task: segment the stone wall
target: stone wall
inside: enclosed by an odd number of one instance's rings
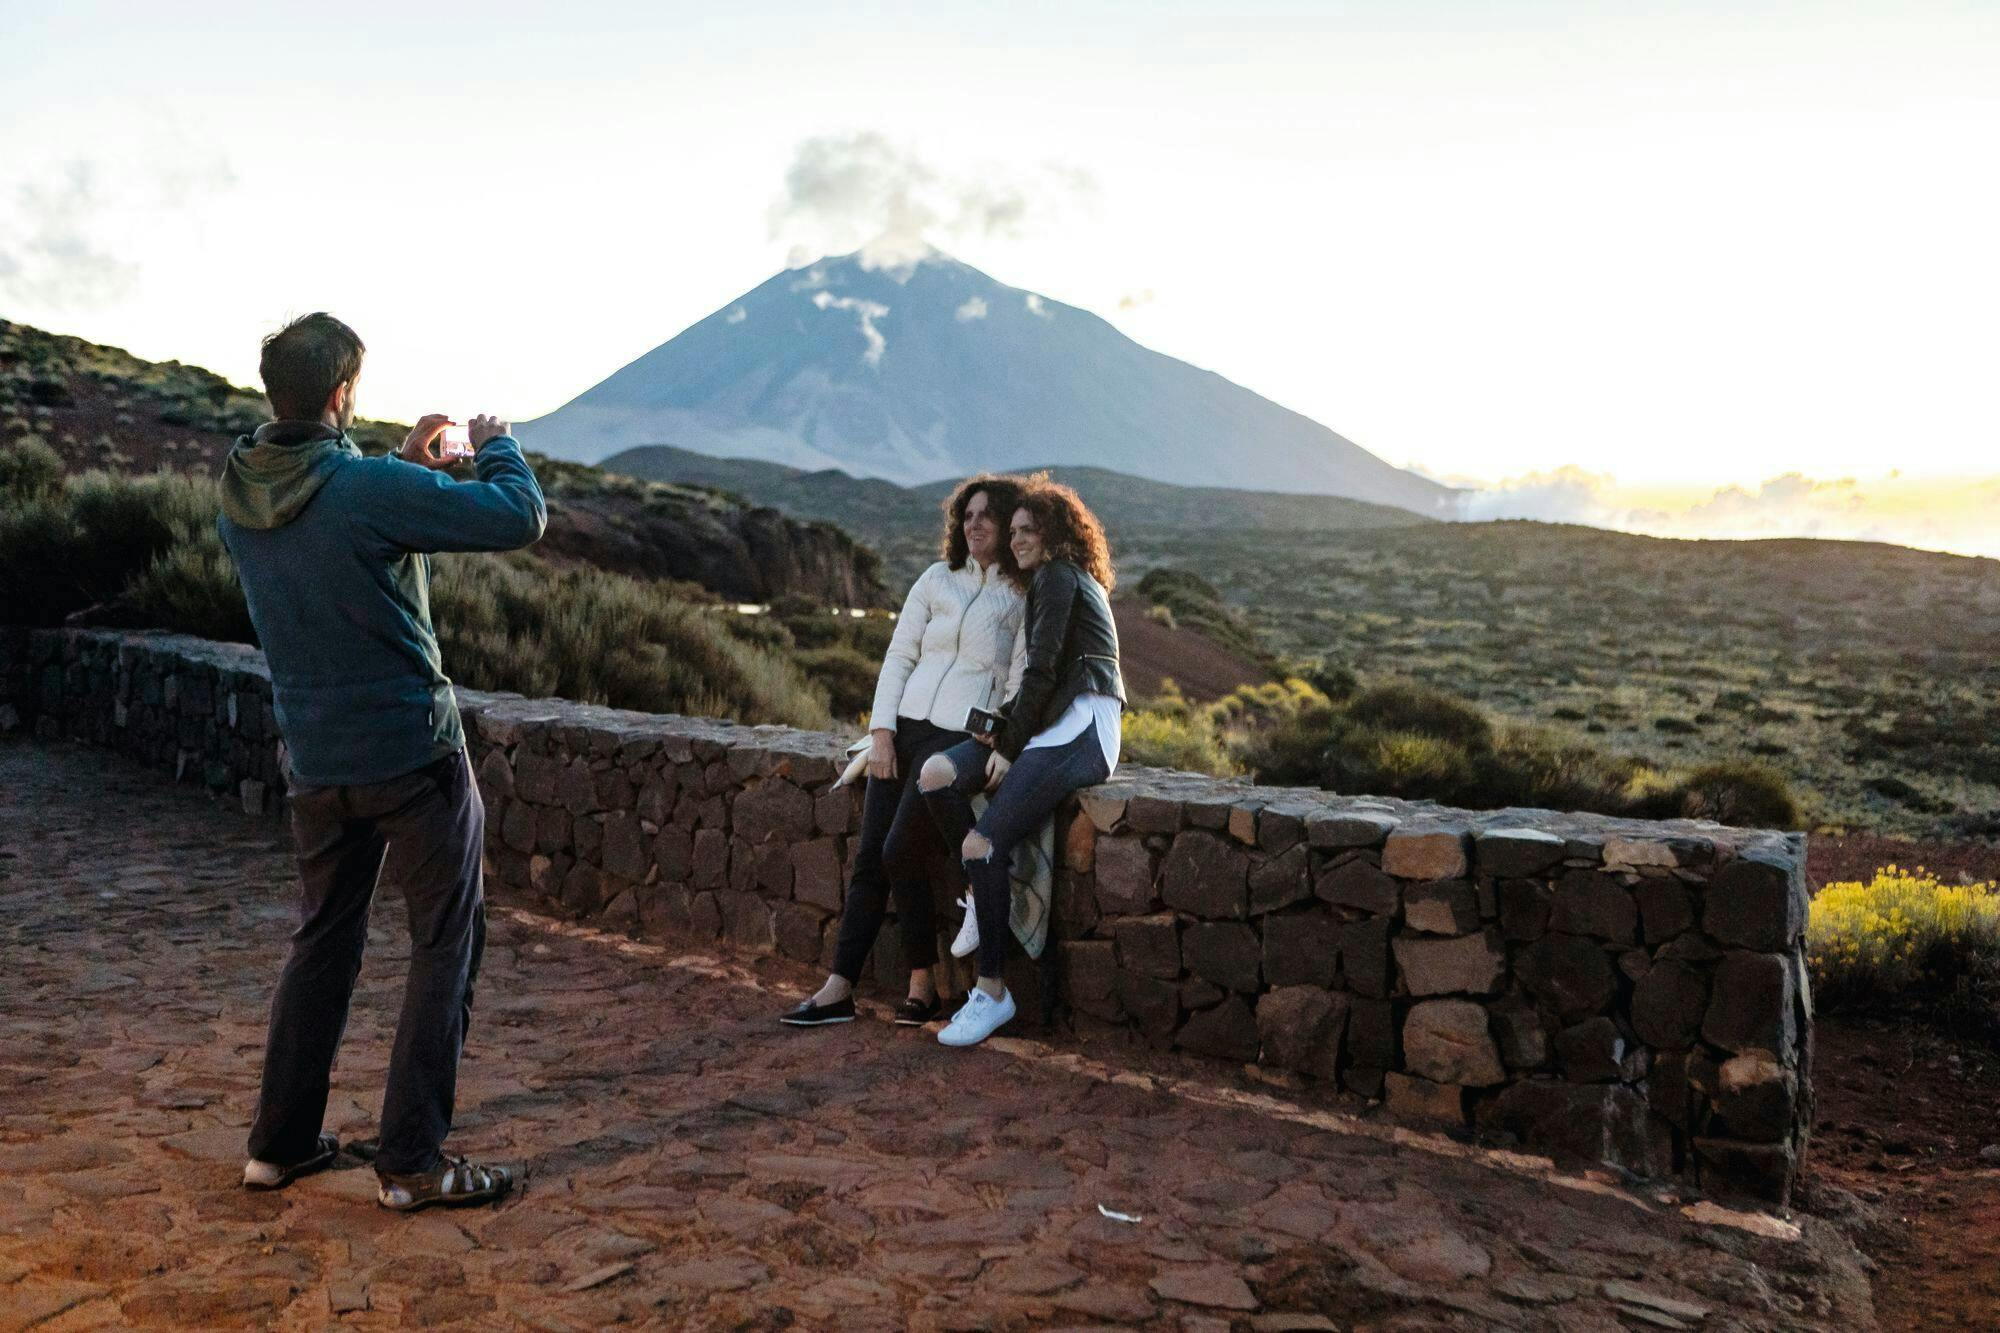
[[[1021,967],[1010,983],[1039,995],[1044,1015],[1083,1033],[1266,1066],[1275,1077],[1385,1101],[1393,1117],[1466,1129],[1553,1154],[1785,1201],[1810,1125],[1811,1008],[1801,944],[1807,909],[1801,837],[1686,822],[1648,823],[1524,810],[1476,813],[1128,767],[1060,813],[1056,928],[1046,968]],[[717,941],[822,967],[829,961],[860,805],[857,791],[835,788],[841,737],[460,691],[488,816],[488,860],[494,893],[634,935]],[[254,650],[173,636],[92,631],[0,631],[0,725],[113,746],[261,812],[281,805],[280,752],[262,659]],[[892,984],[903,971],[890,928],[870,965]]]

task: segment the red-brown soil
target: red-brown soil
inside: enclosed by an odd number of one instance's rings
[[[1868,834],[1852,834],[1841,836],[1812,835],[1808,840],[1808,880],[1814,890],[1833,882],[1868,881],[1880,867],[1892,864],[1907,868],[1924,868],[1946,882],[2000,882],[2000,846],[1974,842],[1944,843],[1920,842]]]
[[[1113,603],[1120,643],[1120,669],[1130,697],[1137,701],[1159,694],[1163,679],[1171,678],[1187,698],[1205,703],[1233,692],[1239,685],[1259,683],[1269,679],[1269,673],[1253,662],[1232,653],[1195,631],[1169,627],[1150,618],[1140,604],[1122,599]]]
[[[1818,1211],[1840,1213],[1848,1203],[1836,1191],[1852,1192],[1855,1240],[1880,1266],[1874,1278],[1876,1310],[1883,1330],[2000,1328],[2000,1162],[1981,1158],[1981,1150],[2000,1142],[2000,1054],[1982,1045],[1959,1043],[1920,1028],[1822,1016],[1816,1029],[1815,1090],[1819,1109],[1810,1158],[1810,1180],[1801,1203]]]

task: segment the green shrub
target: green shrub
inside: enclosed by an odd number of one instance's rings
[[[23,500],[50,493],[60,486],[64,471],[62,458],[37,435],[27,434],[18,437],[0,450],[0,494]]]
[[[1233,776],[1238,770],[1212,720],[1206,714],[1170,709],[1128,709],[1123,718],[1122,762],[1174,768],[1220,776]]]
[[[200,540],[171,546],[133,579],[121,600],[129,614],[120,618],[140,625],[171,628],[177,631],[219,641],[255,643],[256,639],[236,571],[218,537],[210,528]]]
[[[881,661],[864,656],[846,644],[836,644],[828,647],[804,650],[796,654],[795,661],[806,677],[826,690],[833,716],[838,719],[865,719],[872,705]]]
[[[1347,732],[1345,748],[1337,754],[1333,770],[1344,784],[1340,789],[1414,799],[1429,798],[1461,802],[1478,778],[1473,758],[1462,745],[1439,736],[1411,731],[1382,731],[1365,725]]]
[[[1307,683],[1331,700],[1337,701],[1349,699],[1359,689],[1359,679],[1352,667],[1328,655],[1298,674]]]
[[[1701,764],[1689,770],[1661,772],[1639,765],[1626,785],[1626,812],[1637,817],[1653,819],[1706,819],[1739,826],[1796,829],[1802,822],[1800,811],[1783,777],[1763,764],[1747,758]]]
[[[1294,676],[1285,680],[1242,685],[1208,706],[1218,724],[1235,731],[1266,727],[1305,711],[1322,710],[1329,706],[1329,699],[1307,682]]]
[[[1475,755],[1492,749],[1494,727],[1476,704],[1427,686],[1405,682],[1393,682],[1369,687],[1356,693],[1346,704],[1345,713],[1354,721],[1381,731],[1403,731],[1447,741]]]
[[[1521,805],[1552,809],[1626,813],[1625,795],[1635,771],[1642,767],[1638,761],[1609,755],[1564,733],[1548,728],[1516,724],[1498,729],[1494,754],[1488,762],[1488,788],[1479,803],[1490,805]]]

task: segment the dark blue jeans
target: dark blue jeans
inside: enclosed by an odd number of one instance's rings
[[[1009,937],[1012,887],[1009,870],[1014,847],[1033,836],[1067,796],[1079,789],[1106,781],[1109,772],[1094,724],[1064,745],[1023,750],[975,825],[970,799],[986,786],[986,762],[993,751],[975,741],[967,741],[944,752],[956,775],[950,785],[925,793],[940,835],[956,850],[974,827],[992,847],[985,859],[964,859],[965,873],[973,892],[980,939],[978,962],[980,976],[996,979],[1003,974]]]

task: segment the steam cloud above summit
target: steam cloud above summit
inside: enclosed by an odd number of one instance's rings
[[[995,167],[968,174],[944,170],[876,132],[814,137],[800,143],[785,177],[784,195],[769,209],[770,233],[774,239],[791,237],[793,267],[822,255],[859,250],[869,268],[900,268],[925,257],[930,241],[949,242],[997,237],[1018,238],[1077,207],[1088,206],[1096,194],[1095,178],[1080,168],[1050,162],[1031,169]]]

